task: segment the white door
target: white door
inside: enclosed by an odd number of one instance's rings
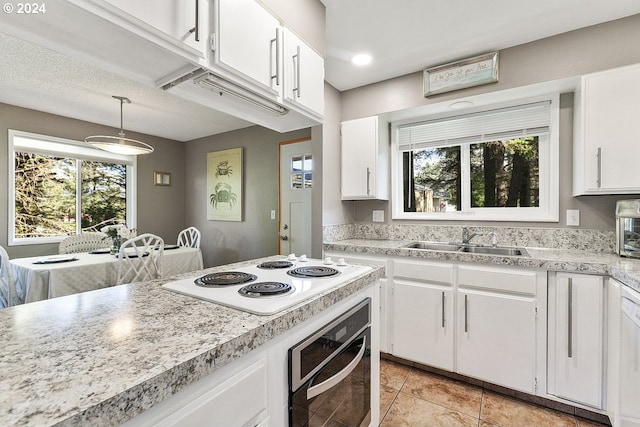
[[[280,203],[279,236],[280,240],[279,249],[280,254],[311,255],[311,222],[312,212],[311,208],[313,181],[313,165],[311,140],[284,142],[280,144]]]

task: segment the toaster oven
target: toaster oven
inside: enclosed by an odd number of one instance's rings
[[[621,256],[640,258],[640,199],[632,199],[628,200],[619,200],[616,204],[616,235],[617,241],[615,246],[617,254]]]

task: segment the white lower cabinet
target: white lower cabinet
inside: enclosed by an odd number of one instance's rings
[[[601,276],[559,272],[549,274],[548,383],[548,393],[557,397],[598,409],[603,409],[604,326],[605,320],[604,299],[605,279]]]
[[[237,361],[215,373],[186,388],[150,410],[143,413],[127,422],[125,426],[129,427],[148,426],[160,427],[179,426],[183,427],[192,426],[255,426],[267,420],[267,382],[266,351],[257,351],[249,357],[249,361]]]
[[[398,357],[483,380],[535,395],[538,374],[544,367],[544,321],[538,320],[537,311],[546,309],[546,273],[542,271],[402,259],[395,258],[393,262],[393,277],[389,279],[392,287],[389,321],[391,353]]]
[[[454,326],[453,309],[453,280],[454,266],[450,264],[440,264],[421,261],[400,261],[396,260],[394,264],[394,274],[392,286],[392,308],[393,316],[391,329],[392,343],[391,352],[396,356],[450,371],[454,369],[453,358]]]
[[[539,299],[544,300],[545,273],[539,271],[505,268],[474,266],[459,266],[458,271],[457,312],[457,332],[456,349],[458,373],[487,381],[495,384],[530,393],[535,395],[539,353],[537,308]]]

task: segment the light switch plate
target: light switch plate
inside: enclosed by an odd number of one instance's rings
[[[277,219],[276,218],[276,212],[275,210],[271,210],[271,213],[270,218],[273,220]]]
[[[579,226],[580,224],[580,211],[578,210],[567,210],[566,213],[566,225],[569,226]]]
[[[384,210],[373,210],[373,215],[372,213],[373,221],[374,222],[384,222]]]

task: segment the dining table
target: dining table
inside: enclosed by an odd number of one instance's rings
[[[79,293],[108,287],[116,285],[118,262],[118,254],[111,254],[108,249],[88,252],[59,255],[15,258],[10,261],[16,292],[20,303],[27,303]],[[164,249],[161,264],[163,277],[199,270],[203,269],[203,257],[200,249],[167,244]]]

